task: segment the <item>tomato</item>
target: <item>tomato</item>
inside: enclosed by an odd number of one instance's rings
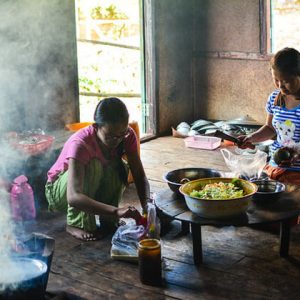
[[[147,227],[147,216],[145,213],[144,215],[140,217],[141,218],[137,221],[137,225],[144,225],[142,226]]]

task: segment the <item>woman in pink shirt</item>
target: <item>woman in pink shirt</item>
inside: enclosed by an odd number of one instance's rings
[[[121,157],[125,154],[135,183],[142,208],[145,212],[147,203],[150,198],[150,188],[138,153],[137,140],[134,130],[128,126],[129,115],[125,104],[117,98],[106,98],[98,103],[94,115],[94,124],[80,130],[71,136],[65,144],[57,160],[48,172],[48,180],[46,186],[46,197],[51,211],[63,211],[67,213],[67,231],[76,238],[84,240],[96,240],[105,232],[110,231],[115,228],[116,221],[120,218],[133,218],[138,220],[141,216],[138,210],[132,206],[118,207],[120,201],[127,182],[128,167]],[[96,216],[100,216],[100,230],[97,229]]]

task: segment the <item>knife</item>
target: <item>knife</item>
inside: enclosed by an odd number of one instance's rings
[[[223,132],[219,130],[213,130],[215,131],[210,131],[209,135],[230,141],[238,145],[240,145],[243,143],[240,140],[233,136]]]

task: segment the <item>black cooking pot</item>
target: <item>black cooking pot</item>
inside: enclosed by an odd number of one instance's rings
[[[17,257],[13,259],[21,273],[20,275],[16,276],[13,273],[11,281],[8,278],[7,282],[1,284],[2,288],[0,292],[0,299],[11,300],[38,299],[44,299],[45,289],[45,275],[47,272],[48,266],[42,261],[37,259],[21,257]],[[5,270],[8,277],[11,270]]]
[[[185,168],[173,170],[166,173],[163,177],[164,179],[168,184],[171,190],[179,195],[181,195],[179,191],[180,186],[186,182],[202,178],[221,177],[221,173],[217,170],[208,168],[196,168],[192,167],[190,168]]]
[[[50,270],[55,246],[55,242],[54,238],[50,237],[47,235],[40,233],[32,233],[30,237],[25,241],[24,242],[24,246],[26,250],[27,248],[27,253],[20,253],[18,254],[27,257],[34,258],[42,261],[47,264],[48,269],[46,273],[44,275],[45,279],[44,280],[45,284],[44,289],[46,290]]]
[[[31,274],[27,273],[23,280],[14,281],[11,285],[4,286],[4,284],[0,282],[0,300],[5,299],[12,300],[25,299],[40,300],[44,299],[46,289],[53,256],[55,244],[55,240],[47,235],[40,233],[32,233],[29,238],[22,242],[23,247],[24,248],[13,253],[11,259],[23,268],[26,273],[26,267],[30,268],[33,270]],[[5,270],[7,273],[9,270]]]

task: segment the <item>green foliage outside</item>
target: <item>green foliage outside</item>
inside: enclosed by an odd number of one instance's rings
[[[91,11],[91,15],[92,19],[128,19],[127,15],[125,13],[118,11],[117,7],[115,5],[111,4],[111,5],[105,8],[98,6],[92,9]]]
[[[91,93],[140,93],[140,51],[137,49],[127,49],[105,45],[80,42],[78,46],[79,78],[79,84],[80,92]],[[79,39],[86,40],[92,40],[96,42],[105,42],[118,44],[139,46],[139,19],[138,15],[132,15],[132,10],[138,10],[138,0],[126,0],[126,2],[119,2],[114,0],[100,1],[93,0],[87,1],[78,0],[78,5]]]

